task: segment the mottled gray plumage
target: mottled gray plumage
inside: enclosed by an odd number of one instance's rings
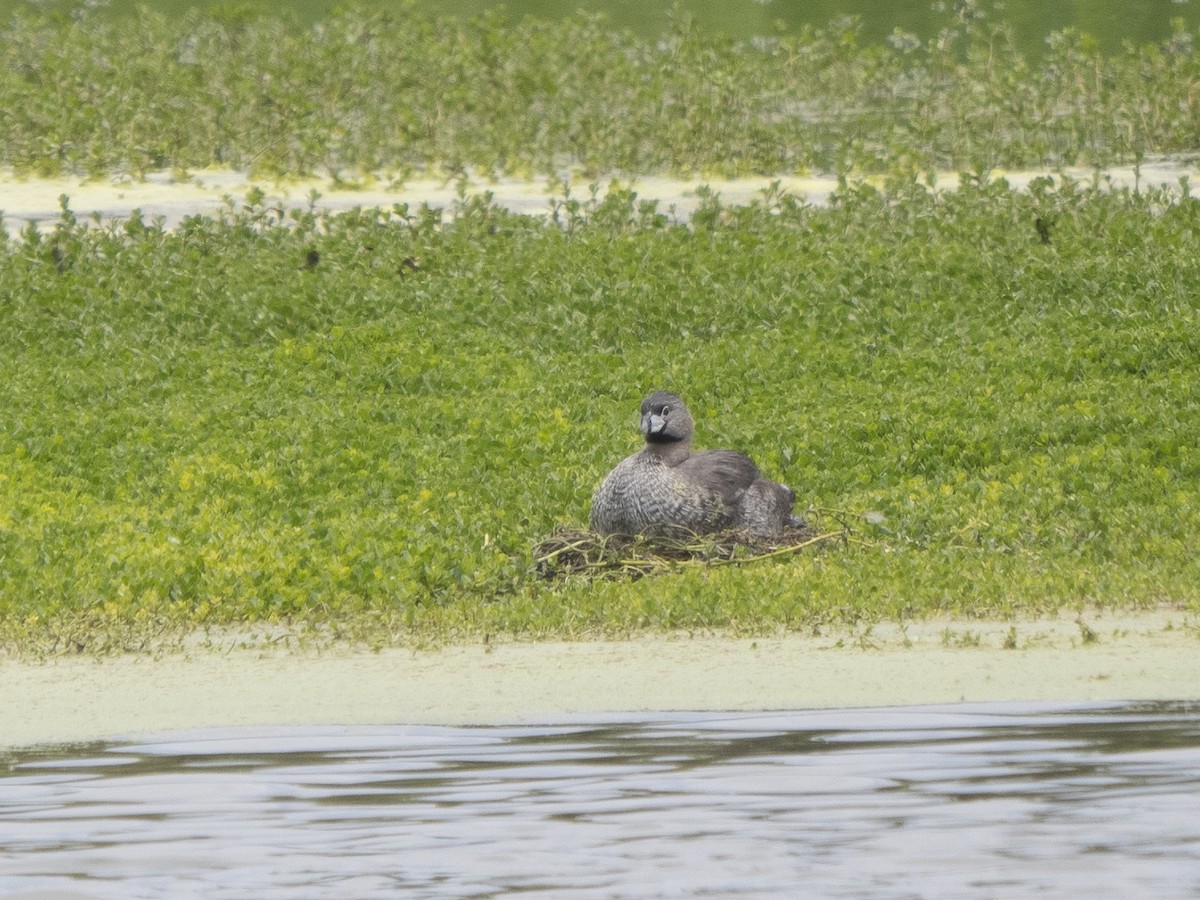
[[[641,430],[647,443],[640,452],[623,460],[604,479],[593,496],[590,527],[594,532],[631,534],[680,529],[702,534],[738,528],[764,537],[778,534],[785,525],[798,524],[791,516],[795,496],[789,488],[764,478],[752,460],[740,452],[725,450],[690,452],[694,425],[690,412],[678,395],[660,390],[646,398],[641,407]]]

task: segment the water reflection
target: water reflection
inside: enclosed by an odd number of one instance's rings
[[[52,748],[0,756],[0,897],[489,897],[525,893],[578,897],[798,896],[872,897],[885,896],[1182,896],[1200,892],[1200,707],[1184,703],[1082,708],[993,706],[610,718],[540,727],[281,729],[185,734],[157,741]]]

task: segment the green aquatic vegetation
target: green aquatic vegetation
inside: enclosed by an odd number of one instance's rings
[[[926,41],[898,32],[884,45],[862,43],[854,19],[743,43],[698,29],[681,10],[668,31],[655,40],[615,30],[602,17],[579,14],[553,23],[530,18],[514,25],[498,12],[470,19],[435,16],[411,1],[385,13],[346,9],[306,27],[282,18],[193,13],[180,19],[144,11],[135,26],[85,11],[73,18],[22,12],[0,28],[0,163],[23,173],[143,176],[148,171],[227,167],[283,178],[315,172],[352,183],[376,177],[404,178],[415,171],[556,176],[574,168],[592,174],[706,173],[741,174],[953,171],[1134,162],[1154,154],[1195,152],[1200,143],[1200,70],[1192,34],[1181,25],[1169,40],[1103,55],[1089,36],[1069,30],[1049,35],[1046,52],[1034,58],[1016,47],[1002,12],[982,16],[975,4],[958,4],[936,37]]]
[[[423,208],[279,214],[257,196],[215,218],[190,218],[172,232],[137,217],[124,222],[77,221],[68,208],[47,233],[30,229],[0,246],[0,636],[21,647],[125,647],[191,627],[280,625],[382,641],[504,633],[524,636],[622,634],[645,628],[761,632],[937,613],[996,615],[1089,605],[1199,604],[1200,462],[1195,371],[1200,358],[1200,203],[1166,192],[1109,192],[1049,178],[1023,193],[967,178],[959,191],[938,194],[917,183],[843,189],[825,209],[773,191],[745,209],[710,198],[693,226],[678,225],[627,190],[557,205],[558,221],[515,215],[471,197],[446,214]],[[638,581],[540,580],[532,550],[558,527],[585,523],[593,486],[640,441],[631,411],[653,387],[682,391],[698,419],[697,445],[741,447],[828,521],[847,523],[854,541],[738,566],[692,566]],[[1046,244],[1034,221],[1052,222]]]
[[[957,631],[947,628],[941,632],[941,643],[942,647],[959,649],[968,648],[977,648],[982,646],[983,638],[978,632],[970,630]]]

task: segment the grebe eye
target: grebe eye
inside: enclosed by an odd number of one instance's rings
[[[662,409],[661,414],[664,417],[668,415],[670,411],[670,407],[665,405]]]

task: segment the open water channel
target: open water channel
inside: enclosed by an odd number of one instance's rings
[[[1200,705],[1177,703],[1079,706],[1013,704],[764,713],[625,714],[539,726],[284,728],[174,734],[151,740],[44,748],[0,754],[0,896],[7,898],[341,898],[546,896],[551,897],[1200,897]]]

